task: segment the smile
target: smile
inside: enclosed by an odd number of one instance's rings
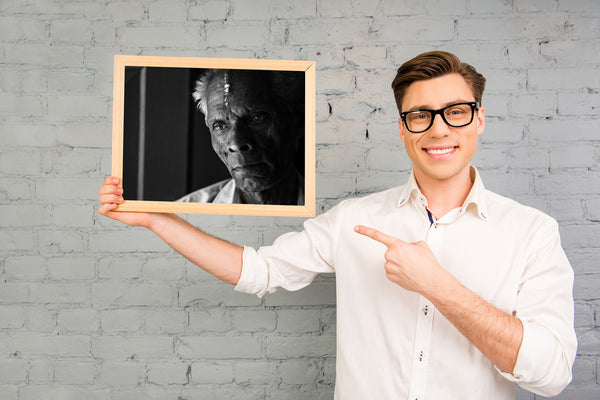
[[[428,154],[435,155],[440,155],[447,154],[453,151],[458,147],[454,146],[451,146],[453,147],[437,148],[424,148],[424,149]]]

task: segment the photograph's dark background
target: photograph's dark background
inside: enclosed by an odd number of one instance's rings
[[[204,122],[204,115],[197,109],[192,97],[196,79],[202,73],[202,69],[161,67],[125,67],[124,123],[123,181],[125,199],[133,200],[174,201],[192,191],[230,177],[229,173],[212,148],[209,131]]]

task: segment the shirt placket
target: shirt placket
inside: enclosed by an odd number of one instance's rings
[[[413,355],[412,371],[411,378],[409,395],[408,400],[425,400],[427,381],[428,368],[431,346],[431,341],[434,317],[436,310],[429,300],[420,295],[416,313],[417,317]],[[436,221],[430,225],[425,240],[435,255],[441,247],[443,226]]]

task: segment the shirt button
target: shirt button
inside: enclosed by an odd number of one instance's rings
[[[423,309],[424,315],[427,315],[429,310],[428,306],[426,305]]]

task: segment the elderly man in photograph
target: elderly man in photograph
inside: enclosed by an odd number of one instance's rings
[[[210,132],[212,147],[231,175],[231,179],[221,181],[188,194],[179,200],[183,202],[304,205],[304,177],[297,167],[298,150],[302,150],[304,134],[304,81],[302,72],[283,71],[208,69],[198,78],[193,96]]]
[[[400,136],[413,167],[406,184],[363,197],[344,200],[328,211],[304,222],[303,231],[283,234],[272,245],[259,248],[241,247],[208,235],[175,215],[114,212],[114,207],[123,201],[117,178],[108,177],[100,190],[100,213],[129,224],[145,226],[199,266],[243,292],[262,296],[278,289],[297,290],[309,285],[318,273],[336,273],[337,340],[335,400],[395,399],[412,400],[514,400],[516,385],[542,396],[556,396],[570,383],[577,345],[574,328],[573,271],[561,246],[557,222],[548,215],[487,190],[477,169],[470,164],[485,126],[485,110],[481,102],[486,79],[471,66],[450,53],[438,51],[418,55],[401,66],[392,84],[399,115]]]

